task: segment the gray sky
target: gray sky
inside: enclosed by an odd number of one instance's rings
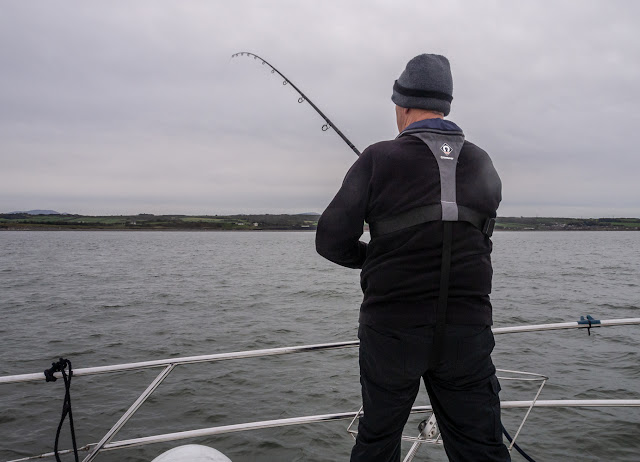
[[[298,104],[295,92],[257,60],[231,57],[237,51],[251,51],[268,60],[304,91],[361,150],[371,143],[397,135],[390,89],[409,59],[423,52],[442,53],[450,59],[454,76],[454,100],[449,117],[464,129],[468,139],[489,151],[504,183],[500,216],[566,216],[583,217],[640,216],[640,157],[636,137],[640,121],[640,2],[628,1],[334,1],[206,1],[184,0],[114,1],[49,1],[3,0],[0,10],[0,212],[41,208],[81,214],[193,214],[321,212],[333,196],[356,156],[333,131],[321,132],[322,119],[306,104]]]

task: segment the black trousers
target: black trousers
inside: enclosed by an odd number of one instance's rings
[[[499,395],[500,387],[490,355],[495,345],[490,326],[447,326],[443,352],[433,370],[428,366],[433,343],[433,326],[404,329],[373,327],[360,324],[358,335],[360,340],[359,362],[364,415],[360,418],[356,443],[351,452],[351,462],[399,462],[401,455],[401,435],[418,392],[421,378],[425,384],[441,432],[445,450],[450,461],[460,462],[511,461],[510,456],[502,440]]]

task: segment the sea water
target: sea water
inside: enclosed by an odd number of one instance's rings
[[[0,375],[40,372],[63,355],[79,368],[175,357],[329,342],[356,340],[359,301],[359,272],[334,265],[315,254],[313,232],[0,232]],[[357,348],[183,366],[178,366],[117,436],[116,440],[245,422],[359,410],[360,405]],[[494,327],[572,321],[587,313],[598,319],[640,317],[640,232],[496,232],[493,237],[494,282],[493,287]],[[640,326],[580,330],[497,335],[493,359],[498,368],[535,372],[551,377],[539,399],[640,399]],[[640,461],[640,408],[540,408],[534,409],[517,442],[537,461]],[[187,441],[216,447],[235,461],[347,461],[353,441],[346,431],[347,421],[230,434]],[[0,385],[0,461],[51,451],[64,395],[63,382]],[[78,445],[98,441],[158,373],[158,369],[73,378],[71,394]],[[148,461],[169,448],[187,442],[174,442],[103,453],[98,461]],[[531,400],[536,392],[532,384],[502,381],[502,400]],[[442,447],[421,447],[415,461],[446,461]],[[504,424],[513,434],[525,410],[503,410]],[[415,436],[421,416],[411,416],[404,434]],[[68,426],[64,426],[61,447],[69,447]],[[428,404],[426,393],[422,390],[415,404]],[[513,461],[524,460],[514,450]]]

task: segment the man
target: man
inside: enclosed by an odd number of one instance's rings
[[[400,436],[423,378],[450,461],[510,461],[510,456],[502,441],[498,382],[490,355],[495,344],[491,330],[492,309],[489,297],[492,274],[490,237],[501,197],[501,182],[487,153],[465,139],[462,130],[452,122],[442,119],[449,113],[453,87],[449,61],[442,55],[422,54],[412,59],[394,85],[392,99],[395,104],[399,135],[395,140],[376,143],[365,150],[348,172],[339,191],[319,220],[316,238],[316,250],[326,258],[342,266],[361,269],[361,285],[364,295],[359,317],[360,372],[364,413],[359,422],[357,439],[351,455],[351,462],[400,461]],[[369,244],[359,241],[365,220],[370,225],[371,239]]]

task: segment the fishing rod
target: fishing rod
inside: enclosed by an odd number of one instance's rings
[[[300,96],[298,99],[298,103],[308,102],[311,107],[327,122],[321,127],[322,131],[327,131],[331,127],[354,152],[356,155],[360,156],[360,152],[358,150],[353,144],[335,125],[299,88],[276,68],[264,59],[254,53],[248,52],[239,52],[232,55],[232,58],[243,56],[252,57],[256,60],[260,60],[263,65],[267,65],[271,70],[272,74],[276,73],[283,78],[283,85],[290,84]]]

